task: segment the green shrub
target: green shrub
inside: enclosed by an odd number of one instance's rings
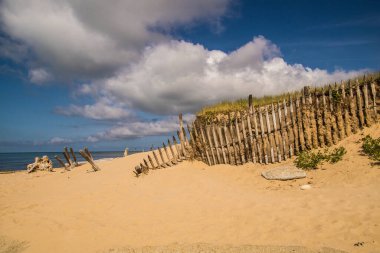
[[[372,138],[372,137],[368,135],[362,139],[363,142],[362,147],[363,153],[364,153],[369,156],[369,158],[376,161],[380,161],[380,137],[376,139]]]
[[[318,166],[319,165],[323,164],[324,156],[319,150],[318,153],[315,153],[311,151],[304,151],[302,152],[301,152],[294,162],[297,168],[298,167],[299,168],[308,170],[309,169],[316,169]]]
[[[337,163],[337,162],[342,160],[347,151],[344,147],[339,147],[330,152],[326,149],[325,149],[323,153],[319,150],[317,153],[310,151],[305,151],[301,152],[294,162],[296,166],[297,167],[303,169],[315,169],[320,165],[322,165],[324,161],[326,161],[332,164]]]
[[[342,160],[344,155],[347,153],[346,149],[343,147],[338,147],[340,148],[336,148],[330,153],[325,154],[325,160],[332,164],[337,163],[337,162]]]

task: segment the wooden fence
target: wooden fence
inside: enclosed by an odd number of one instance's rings
[[[240,165],[248,162],[268,164],[284,161],[302,151],[322,147],[330,146],[366,126],[378,123],[380,117],[378,109],[380,105],[380,98],[376,95],[379,88],[379,82],[365,80],[361,83],[357,82],[326,87],[318,91],[312,91],[309,86],[304,87],[302,95],[274,102],[267,105],[254,107],[252,103],[252,95],[249,96],[249,105],[246,111],[241,111],[225,115],[222,119],[209,124],[197,119],[191,125],[187,125],[189,140],[183,124],[181,113],[179,117],[179,129],[178,134],[179,144],[173,135],[173,145],[168,139],[168,149],[164,142],[162,147],[152,151],[140,164],[135,167],[135,172],[137,176],[152,169],[165,168],[177,164],[183,160],[190,159],[202,160],[209,165],[222,164]]]
[[[249,106],[245,112],[238,112],[228,115],[228,120],[223,120],[210,124],[203,124],[196,120],[193,124],[191,131],[192,135],[191,142],[195,156],[210,165],[221,164],[232,164],[237,165],[249,162],[266,164],[283,161],[304,150],[329,146],[356,132],[361,128],[378,122],[379,114],[377,110],[378,99],[376,93],[379,83],[365,81],[362,83],[337,85],[333,87],[330,86],[322,91],[312,92],[310,87],[304,87],[302,96],[292,97],[263,106],[257,107],[252,106],[252,96],[249,96]]]
[[[185,129],[183,125],[182,114],[180,114],[179,117],[180,126],[180,130],[177,131],[177,135],[179,139],[179,144],[176,138],[172,136],[172,143],[169,138],[167,141],[167,146],[164,141],[162,144],[162,148],[159,147],[155,149],[152,146],[151,151],[143,161],[139,165],[135,166],[134,173],[138,176],[142,173],[146,173],[150,170],[154,169],[166,168],[177,164],[185,160],[194,158],[193,150],[189,143]],[[191,133],[190,129],[188,128],[189,133]],[[189,135],[192,136],[192,134]]]

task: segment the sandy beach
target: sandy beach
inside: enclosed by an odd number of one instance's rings
[[[202,248],[218,252],[283,252],[277,247],[290,246],[306,247],[292,252],[332,252],[327,250],[317,251],[325,247],[348,252],[380,252],[380,166],[371,166],[371,160],[360,154],[360,140],[365,134],[380,137],[380,129],[378,125],[364,130],[341,141],[337,146],[343,146],[348,150],[342,162],[333,165],[326,163],[319,170],[308,171],[307,178],[288,181],[268,181],[261,177],[261,172],[267,169],[284,165],[292,165],[293,159],[280,164],[262,165],[250,163],[242,166],[219,165],[210,167],[199,161],[188,161],[170,168],[153,171],[136,179],[132,171],[147,153],[141,153],[98,163],[102,171],[90,172],[90,166],[86,164],[64,174],[57,168],[54,173],[40,172],[28,174],[21,172],[0,175],[0,252],[137,252],[130,249],[151,246],[146,252],[199,252]],[[302,191],[299,186],[310,182],[313,189]],[[275,251],[264,251],[271,248]]]

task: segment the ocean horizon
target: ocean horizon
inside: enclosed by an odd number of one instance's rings
[[[60,165],[54,157],[57,154],[63,161],[65,160],[62,152],[5,152],[0,154],[0,171],[9,171],[26,170],[27,165],[34,162],[35,157],[41,157],[47,155],[52,162],[54,168],[61,167]],[[94,160],[110,158],[124,157],[124,151],[90,151],[93,156]],[[78,152],[74,152],[78,162],[85,162],[85,160]],[[127,153],[131,154],[138,153],[143,151],[136,151],[134,150]]]

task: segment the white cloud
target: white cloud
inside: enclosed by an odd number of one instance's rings
[[[26,43],[34,52],[37,57],[35,60],[42,66],[47,65],[59,78],[94,78],[103,77],[111,74],[121,66],[128,65],[130,61],[138,60],[139,52],[149,45],[167,40],[168,36],[159,31],[165,31],[182,24],[187,24],[200,20],[207,20],[212,21],[219,18],[226,10],[229,0],[194,0],[190,1],[174,0],[126,0],[122,1],[116,0],[107,1],[99,0],[84,0],[80,1],[72,0],[5,0],[0,3],[0,17],[5,30],[9,35]]]
[[[74,142],[71,139],[58,137],[55,137],[51,138],[48,142],[48,144],[66,144]]]
[[[132,112],[122,107],[112,106],[108,104],[103,101],[90,105],[79,106],[75,105],[71,105],[67,108],[57,108],[56,111],[57,113],[68,116],[79,116],[91,119],[100,120],[121,120],[129,117],[133,117],[134,115]]]
[[[125,139],[132,138],[147,136],[155,136],[169,133],[177,131],[179,128],[179,124],[178,117],[174,116],[169,116],[162,119],[153,121],[140,121],[120,124],[108,130],[89,137],[88,136],[87,141],[94,142],[101,140]],[[185,114],[183,118],[185,124],[192,121],[194,119],[194,115],[190,114]]]
[[[348,71],[338,70],[330,73],[325,70],[308,68],[298,64],[290,65],[282,58],[278,47],[260,35],[236,50],[228,54],[218,50],[207,50],[202,45],[181,41],[174,41],[147,48],[139,61],[110,78],[95,82],[91,89],[102,92],[101,97],[112,98],[112,101],[125,102],[129,107],[159,114],[168,114],[192,112],[193,113],[205,105],[224,100],[243,98],[251,94],[258,97],[266,95],[272,95],[299,89],[306,85],[321,85],[342,80],[358,75],[361,71]]]
[[[52,77],[50,73],[46,70],[42,68],[37,68],[35,69],[31,69],[29,72],[29,79],[32,83],[39,84],[43,84],[47,82],[52,80]]]

